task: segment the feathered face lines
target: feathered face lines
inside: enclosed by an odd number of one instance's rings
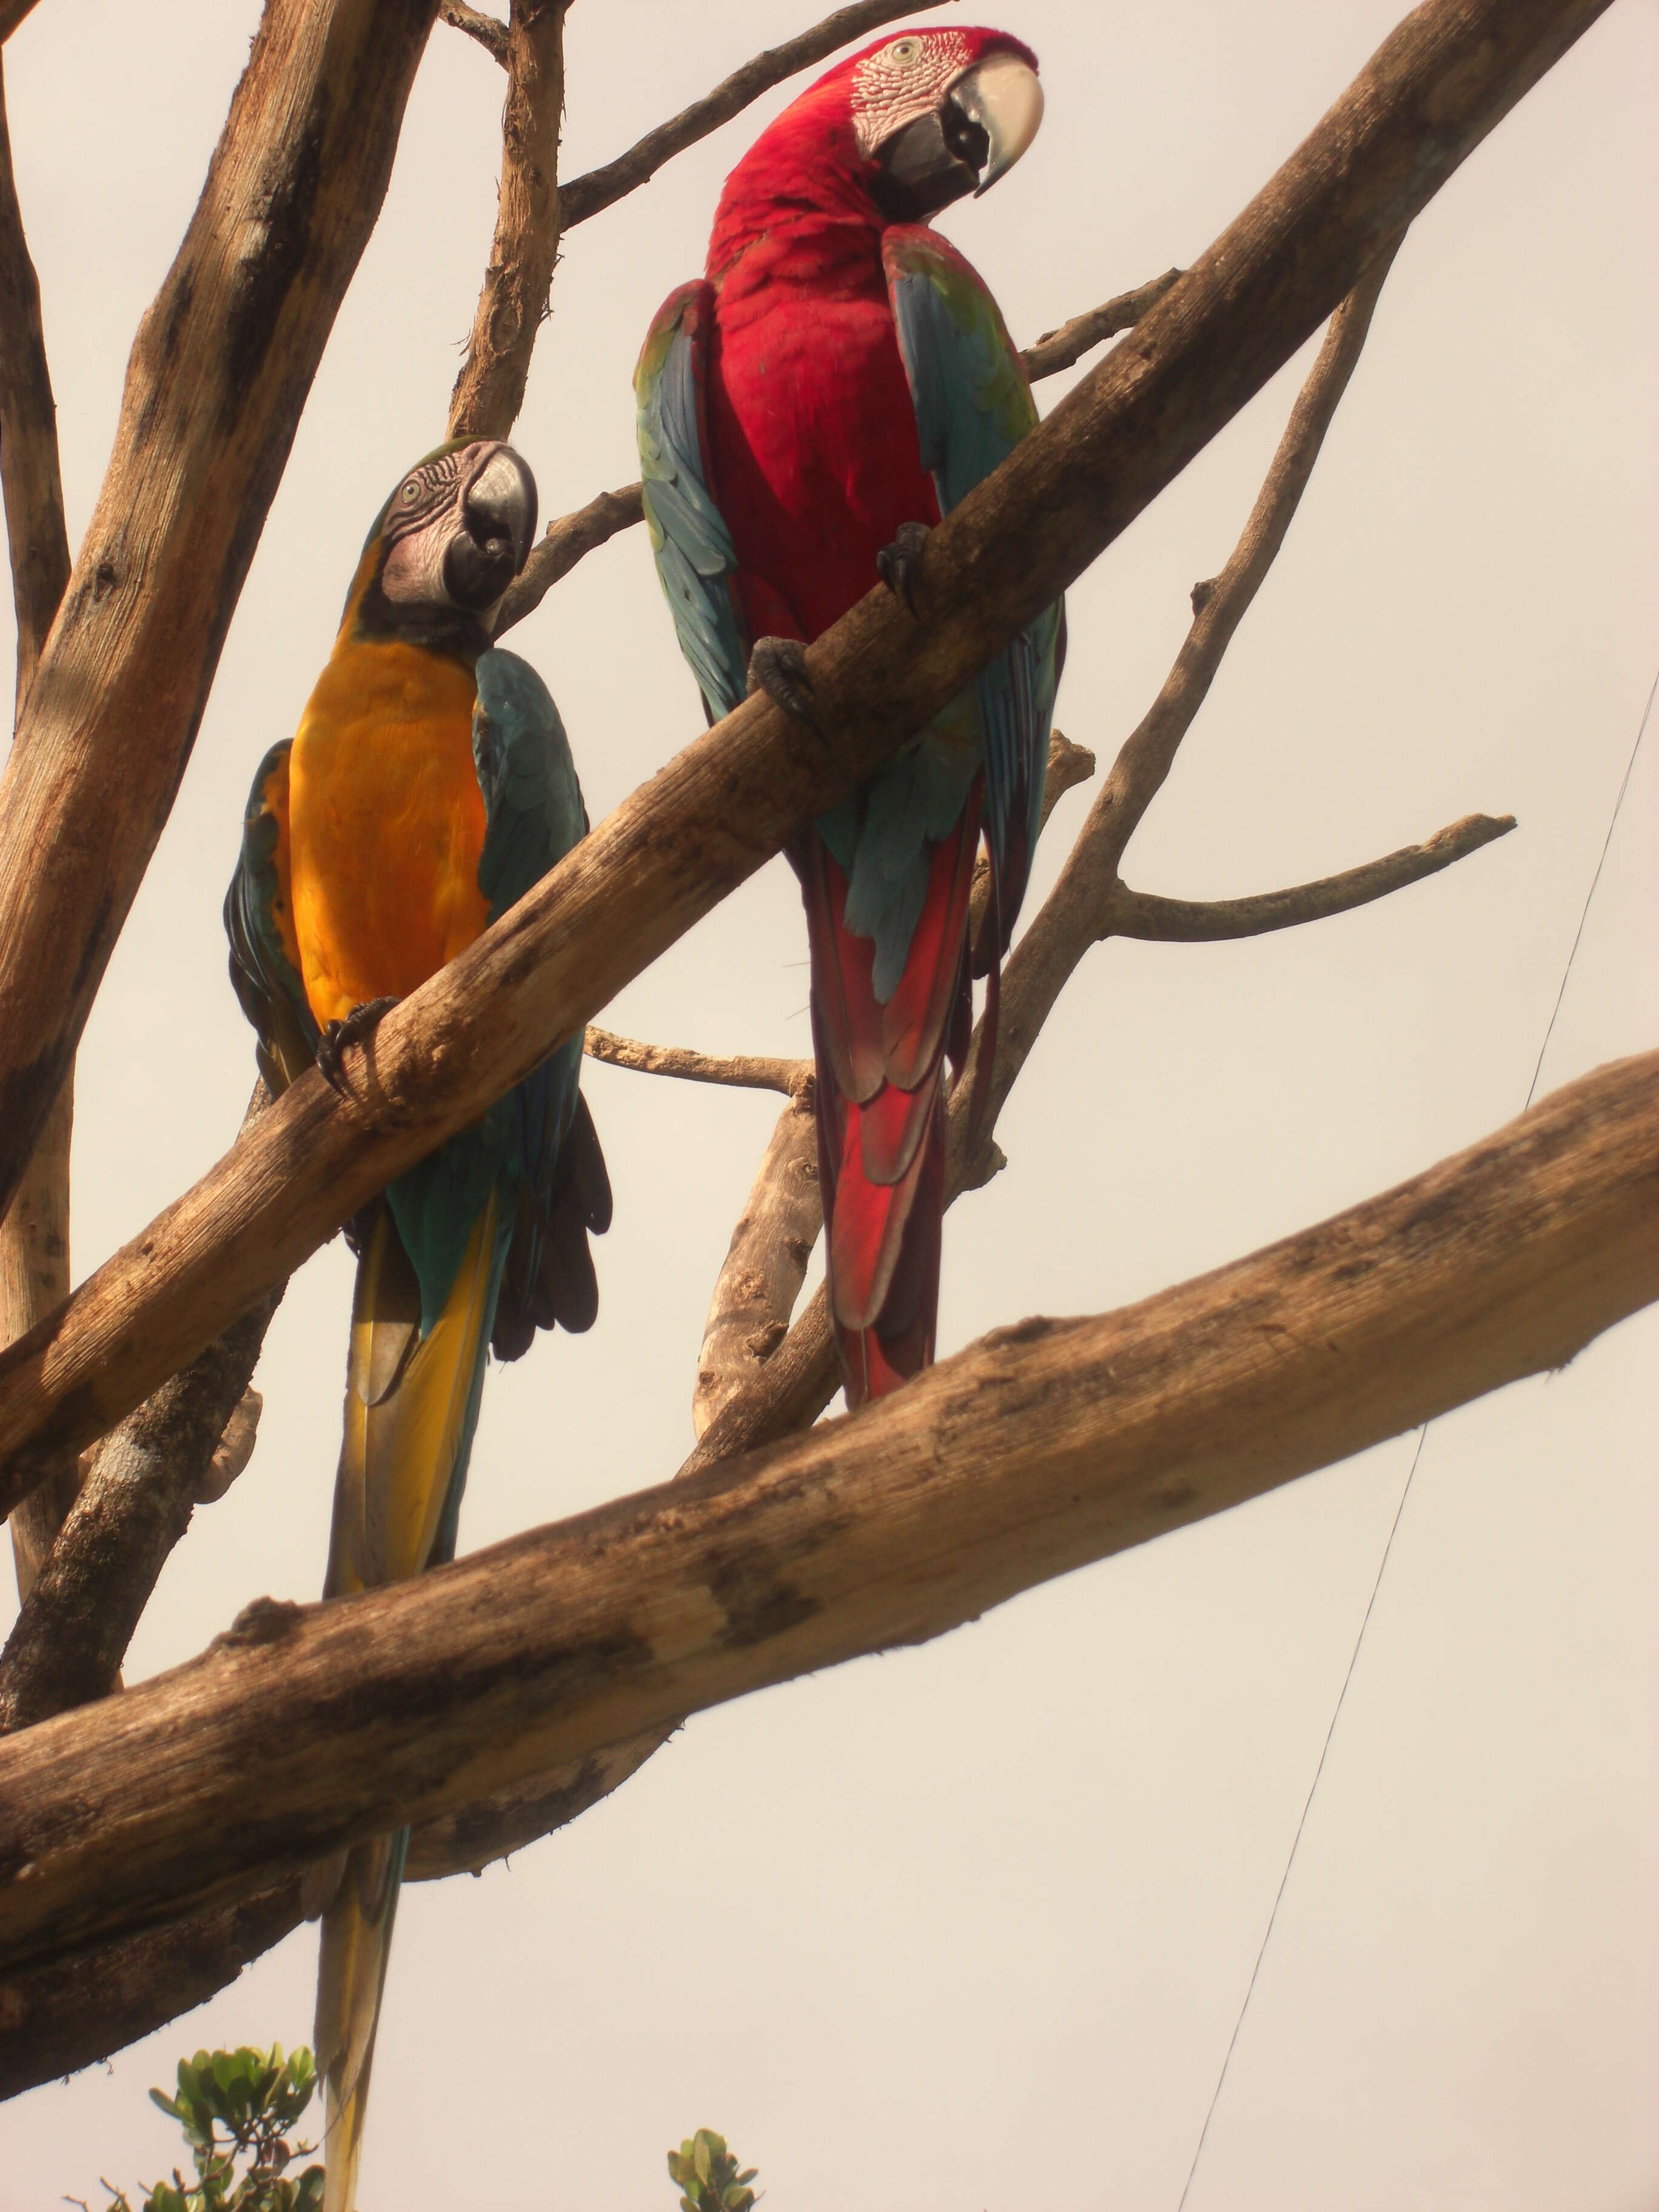
[[[1036,135],[1044,106],[1033,54],[1018,42],[995,32],[945,28],[908,32],[855,58],[850,67],[849,99],[855,143],[868,168],[872,192],[888,222],[922,222],[969,191],[981,194],[1017,161]]]
[[[434,453],[411,470],[384,510],[379,529],[383,549],[379,583],[385,599],[393,609],[440,611],[486,621],[528,555],[537,521],[537,495],[533,476],[513,447],[499,441],[479,441]]]

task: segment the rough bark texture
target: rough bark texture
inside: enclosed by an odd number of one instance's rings
[[[268,1291],[183,1371],[160,1388],[101,1443],[56,1544],[27,1594],[0,1657],[0,1735],[107,1694],[115,1686],[128,1644],[167,1556],[188,1527],[195,1506],[222,1494],[246,1462],[247,1450],[216,1469],[215,1462],[228,1425],[241,1407],[282,1289]]]
[[[780,1117],[760,1164],[715,1285],[703,1333],[692,1404],[695,1430],[700,1439],[728,1400],[750,1384],[783,1340],[823,1221],[812,1076],[808,1072]]]
[[[327,334],[383,198],[407,94],[436,0],[270,0],[184,244],[135,341],[111,465],[60,611],[28,695],[0,789],[0,1206],[11,1199],[63,1082],[110,952],[167,814],[200,719],[223,638]]]
[[[235,1978],[244,1966],[290,1934],[301,1920],[302,1875],[295,1872],[192,1916],[0,1980],[0,2100],[99,2061],[206,1999]],[[411,1840],[405,1878],[429,1881],[476,1871],[568,1823],[623,1783],[667,1737],[658,1729],[627,1745],[609,1747],[417,1828]]]
[[[506,43],[507,90],[502,121],[503,151],[495,229],[467,354],[451,399],[448,436],[507,437],[522,404],[534,343],[548,305],[562,223],[556,164],[563,100],[563,21],[568,0],[512,0]]]
[[[388,1589],[318,1607],[257,1601],[204,1656],[152,1682],[0,1741],[0,1963],[12,1971],[297,1869],[348,1841],[434,1816],[647,1728],[853,1656],[938,1635],[1033,1584],[1217,1512],[1522,1376],[1561,1365],[1596,1334],[1659,1295],[1659,1051],[1605,1067],[1414,1180],[1256,1255],[1114,1315],[1003,1328],[863,1412],[693,1479],[636,1494]]]
[[[511,1085],[782,844],[793,828],[864,778],[1114,538],[1326,317],[1478,142],[1601,12],[1607,0],[1431,0],[1402,24],[1277,176],[1147,317],[931,536],[918,587],[919,619],[878,589],[807,652],[807,667],[828,744],[762,699],[750,699],[632,797],[473,947],[389,1014],[369,1045],[347,1054],[350,1103],[308,1074],[225,1160],[0,1363],[0,1504],[26,1494],[52,1454],[103,1431],[301,1259],[369,1195]],[[0,968],[0,1012],[16,967]]]
[[[52,386],[45,344],[37,276],[27,248],[11,160],[3,67],[0,64],[0,490],[3,495],[16,629],[15,705],[20,714],[70,573]],[[69,1170],[73,1111],[73,1073],[65,1075],[12,1203],[0,1212],[0,1347],[21,1337],[69,1294]],[[25,1599],[77,1492],[79,1455],[70,1449],[9,1518],[19,1595]]]

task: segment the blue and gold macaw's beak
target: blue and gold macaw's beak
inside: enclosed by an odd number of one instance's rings
[[[459,525],[444,554],[443,579],[450,597],[458,606],[481,613],[500,599],[523,566],[534,537],[538,510],[537,486],[526,464],[512,447],[501,443],[471,449],[479,456],[465,482],[459,505]]]
[[[385,508],[380,531],[384,545],[380,587],[392,606],[434,606],[486,617],[524,564],[534,539],[538,505],[535,482],[528,465],[514,448],[500,441],[474,441],[441,449],[412,469]]]

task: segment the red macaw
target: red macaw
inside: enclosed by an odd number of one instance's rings
[[[912,30],[873,44],[826,73],[766,131],[728,178],[714,223],[704,278],[671,295],[648,334],[635,378],[646,514],[663,588],[711,720],[759,685],[790,711],[811,718],[802,650],[882,578],[908,599],[927,528],[1000,461],[1037,419],[1027,378],[984,283],[927,220],[963,194],[988,190],[1025,151],[1042,114],[1035,56],[1006,33],[952,27]],[[1007,648],[887,767],[802,835],[790,854],[802,884],[809,933],[820,1160],[831,1308],[849,1405],[890,1390],[933,1357],[945,1158],[943,1060],[961,1064],[972,1022],[971,975],[989,975],[989,1012],[1037,834],[1049,726],[1064,647],[1063,609],[1056,603]],[[969,898],[981,832],[989,848],[994,897],[980,941],[969,946]]]
[[[276,1091],[314,1062],[338,1086],[341,1048],[471,941],[580,839],[587,826],[570,750],[552,698],[528,664],[489,643],[494,614],[534,538],[536,487],[520,456],[495,440],[441,447],[406,473],[371,528],[348,595],[338,635],[293,738],[268,752],[253,781],[239,862],[224,905],[234,988],[256,1030],[260,1071]],[[371,1588],[452,1558],[488,1352],[517,1358],[541,1328],[591,1326],[599,1296],[586,1239],[610,1222],[610,1184],[579,1083],[582,1043],[578,1036],[357,1215],[348,1232],[360,1254],[325,1596]],[[323,1917],[315,2044],[325,2105],[324,2212],[351,2212],[378,2017],[409,1830],[362,1842],[312,1873],[307,1908]]]

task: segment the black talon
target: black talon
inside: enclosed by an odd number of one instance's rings
[[[362,1042],[374,1032],[380,1020],[398,1001],[389,996],[357,1003],[344,1018],[330,1021],[323,1029],[316,1048],[315,1063],[328,1085],[343,1098],[350,1095],[343,1077],[341,1055],[347,1046]]]
[[[791,717],[805,724],[822,739],[823,734],[812,703],[811,678],[805,664],[805,647],[798,640],[765,635],[756,641],[748,665],[748,688],[750,695],[761,690]]]
[[[883,582],[902,600],[911,615],[916,615],[915,592],[930,531],[927,526],[915,520],[900,524],[892,543],[877,554],[877,570]]]

